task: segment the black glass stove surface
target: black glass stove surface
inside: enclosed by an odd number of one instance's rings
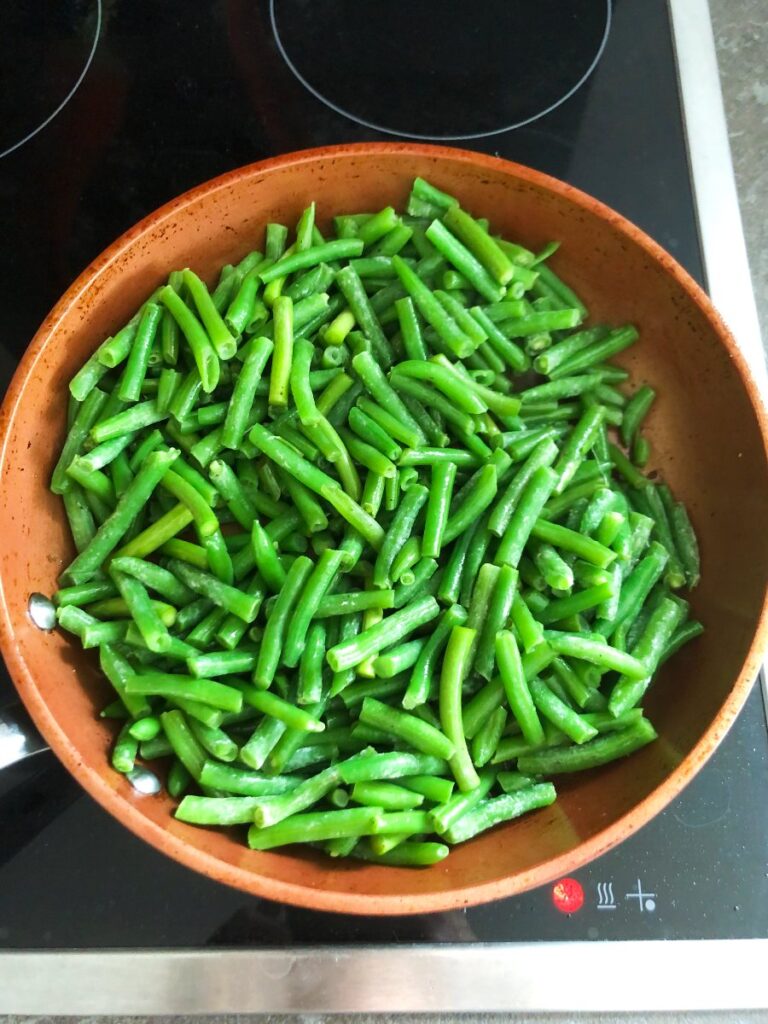
[[[595,67],[607,38],[610,21],[610,0],[540,0],[535,4],[516,4],[503,0],[489,0],[469,7],[464,0],[370,0],[362,4],[354,0],[330,0],[318,5],[310,0],[270,0],[271,25],[283,58],[307,89],[334,110],[367,127],[410,138],[467,140],[519,127],[554,108],[576,91]]]
[[[768,768],[768,734],[759,691],[755,691],[722,748],[681,797],[638,835],[575,876],[575,884],[557,889],[562,910],[584,905],[570,916],[556,907],[551,887],[471,911],[410,919],[369,920],[299,911],[244,896],[199,877],[141,843],[98,808],[48,753],[0,773],[0,947],[279,945],[324,942],[454,941],[569,938],[726,937],[766,936],[768,818],[754,811],[764,805]],[[4,235],[0,250],[0,383],[4,387],[42,317],[79,271],[115,237],[156,206],[213,175],[272,154],[317,145],[386,137],[335,112],[305,89],[282,58],[272,33],[268,0],[233,0],[191,5],[180,0],[102,0],[100,34],[89,71],[58,115],[41,132],[0,160],[0,198],[4,211]],[[699,280],[703,279],[665,0],[615,0],[608,43],[592,75],[564,104],[522,128],[471,142],[472,147],[537,167],[581,187],[629,216],[672,252]],[[63,16],[39,27],[54,54],[71,49],[73,23]],[[24,34],[38,30],[32,21],[17,25],[18,45],[5,39],[6,53],[24,52]],[[75,14],[87,8],[76,0],[50,0],[49,7]],[[5,675],[0,678],[0,705],[13,700],[13,688]]]
[[[5,4],[0,7],[0,145],[0,157],[23,144],[46,126],[75,94],[88,71],[96,49],[100,32],[101,8],[99,0],[73,0],[67,3],[52,3],[48,0],[25,0],[24,4]]]

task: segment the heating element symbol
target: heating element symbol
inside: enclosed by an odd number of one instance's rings
[[[601,882],[597,884],[598,901],[596,909],[605,910],[612,910],[616,909],[616,905],[614,895],[612,882]]]

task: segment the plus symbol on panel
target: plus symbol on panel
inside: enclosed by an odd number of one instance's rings
[[[653,912],[656,908],[656,893],[644,892],[640,880],[638,879],[636,889],[625,894],[625,899],[636,899],[641,912]]]

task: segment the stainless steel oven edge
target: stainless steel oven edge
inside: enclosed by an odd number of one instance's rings
[[[660,941],[490,944],[384,948],[304,948],[287,951],[177,951],[29,953],[5,953],[0,964],[0,1003],[3,1011],[30,1014],[93,1014],[314,1013],[560,1011],[647,1011],[753,1009],[766,1006],[765,964],[768,960],[768,940]]]
[[[768,939],[743,940],[528,943],[347,948],[329,947],[277,950],[0,952],[0,1014],[145,1014],[379,1012],[605,1011],[742,1010],[768,1007]],[[718,73],[708,0],[668,0],[674,33],[691,168],[710,295],[742,347],[764,395],[768,395],[768,381],[741,222]]]

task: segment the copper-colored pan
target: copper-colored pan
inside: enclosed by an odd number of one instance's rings
[[[473,904],[519,892],[567,873],[626,838],[667,805],[709,757],[739,712],[755,676],[766,639],[766,584],[768,569],[766,418],[745,361],[706,297],[674,260],[626,220],[580,192],[532,170],[475,153],[420,145],[362,144],[297,153],[244,168],[195,189],[159,210],[118,240],[83,273],[55,307],[29,346],[2,408],[0,427],[0,625],[3,653],[20,694],[42,735],[87,791],[121,822],[163,852],[210,877],[261,896],[314,908],[372,914],[420,913]],[[192,828],[174,820],[168,798],[138,795],[107,763],[113,728],[94,713],[109,697],[91,658],[61,634],[39,632],[27,616],[29,592],[49,593],[72,554],[60,502],[46,488],[64,430],[67,382],[100,340],[123,323],[172,268],[189,265],[205,276],[253,248],[267,219],[292,223],[311,198],[325,215],[402,203],[410,180],[418,173],[459,196],[468,208],[534,249],[555,238],[564,243],[552,264],[584,296],[596,320],[637,323],[642,339],[623,359],[637,382],[650,382],[661,395],[648,424],[654,462],[689,506],[701,539],[704,576],[692,599],[694,614],[706,623],[708,632],[667,665],[645,704],[661,739],[626,761],[560,782],[558,803],[460,847],[441,865],[421,871],[337,863],[309,855],[249,852],[233,834]]]

